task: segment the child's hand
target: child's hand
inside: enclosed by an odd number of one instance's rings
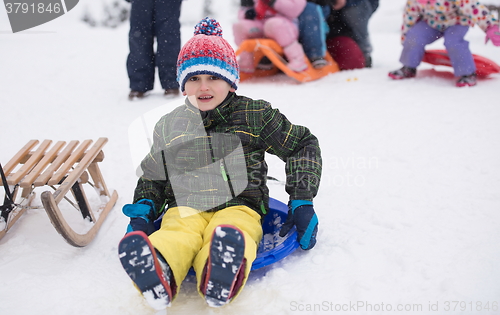
[[[155,213],[155,207],[153,201],[146,199],[140,199],[137,203],[133,204],[126,204],[122,210],[125,215],[131,218],[129,224],[127,228],[127,233],[134,231],[141,231],[149,235],[153,233],[156,230],[154,225]]]
[[[318,229],[318,219],[316,215],[311,201],[299,200],[292,200],[289,204],[289,210],[287,219],[280,231],[279,235],[282,237],[286,235],[295,224],[298,235],[298,241],[302,249],[308,250],[314,247],[316,243],[316,236]]]
[[[332,9],[335,10],[339,10],[343,8],[346,4],[346,0],[338,0],[335,2],[336,3],[332,5]]]
[[[486,34],[485,45],[491,38],[492,43],[496,46],[500,46],[500,30],[498,25],[492,25],[486,30]]]
[[[129,233],[135,231],[141,231],[145,233],[145,234],[149,236],[151,234],[156,231],[156,229],[153,222],[149,222],[142,218],[136,218],[131,218],[130,221],[129,225],[127,227],[127,232],[125,233]]]

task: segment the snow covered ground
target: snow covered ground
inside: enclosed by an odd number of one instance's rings
[[[404,1],[385,0],[375,14],[370,25],[374,49],[374,68],[336,73],[315,82],[300,84],[284,77],[241,83],[238,94],[269,100],[295,123],[309,126],[320,139],[324,161],[323,182],[315,203],[320,223],[317,247],[308,252],[298,251],[280,262],[252,274],[246,288],[234,303],[219,309],[210,309],[198,295],[192,281],[184,283],[183,290],[167,313],[176,314],[500,314],[500,93],[500,75],[491,76],[472,88],[455,88],[449,68],[434,68],[423,63],[416,79],[396,82],[387,79],[387,72],[399,67],[399,31]],[[60,140],[109,138],[101,168],[109,187],[118,191],[120,198],[94,241],[85,248],[73,248],[55,231],[43,209],[29,210],[0,242],[0,314],[96,315],[155,314],[134,288],[120,265],[117,255],[117,245],[129,220],[121,213],[122,206],[131,201],[136,178],[129,147],[128,128],[137,117],[162,105],[173,106],[182,104],[182,98],[166,101],[158,84],[152,96],[140,102],[128,102],[128,80],[125,67],[128,25],[124,24],[115,29],[90,27],[79,20],[85,9],[99,11],[102,1],[82,0],[72,11],[60,18],[30,30],[12,35],[5,10],[0,8],[0,102],[1,106],[0,161],[4,164],[30,139]],[[467,34],[473,52],[500,63],[500,47],[484,44],[484,34],[477,26]],[[231,27],[237,8],[226,0],[213,0],[214,15],[221,23],[227,39],[233,44]],[[201,18],[201,0],[183,1],[182,32],[183,43],[191,36],[194,24]],[[283,163],[271,158],[271,176],[283,179]],[[287,200],[282,185],[270,185],[275,198]],[[431,48],[443,48],[441,39]]]

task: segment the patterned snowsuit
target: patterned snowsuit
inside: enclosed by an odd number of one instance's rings
[[[471,52],[469,48],[469,43],[463,38],[470,27],[476,24],[484,31],[492,25],[498,23],[485,6],[474,0],[438,0],[434,1],[408,0],[406,6],[403,21],[401,38],[403,45],[403,50],[400,58],[400,62],[407,67],[416,68],[420,63],[425,52],[425,46],[433,42],[441,37],[444,37],[444,43],[454,69],[455,76],[458,77],[475,73],[476,69]]]
[[[443,33],[447,28],[458,24],[471,27],[477,24],[484,32],[490,26],[499,23],[490,13],[488,9],[478,1],[474,0],[436,0],[434,4],[428,3],[424,5],[417,0],[408,0],[405,9],[403,20],[401,41],[403,42],[408,31],[411,27],[421,20],[425,21],[431,27]]]

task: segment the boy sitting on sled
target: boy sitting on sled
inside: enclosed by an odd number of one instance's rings
[[[239,70],[234,51],[222,37],[222,31],[216,20],[205,18],[195,28],[195,35],[181,48],[177,65],[177,79],[186,98],[185,103],[160,119],[154,128],[154,142],[150,152],[141,163],[143,174],[138,181],[134,196],[134,203],[124,206],[123,212],[131,218],[128,232],[119,244],[119,257],[125,270],[151,306],[159,310],[169,305],[179,292],[180,286],[192,266],[196,274],[198,291],[210,306],[217,307],[225,305],[237,296],[245,284],[262,235],[261,219],[268,211],[269,191],[266,185],[267,166],[264,160],[265,152],[277,155],[286,162],[287,191],[290,196],[288,217],[280,232],[282,237],[295,225],[298,232],[298,240],[303,250],[315,246],[318,221],[312,202],[318,190],[321,173],[321,159],[318,140],[307,128],[293,124],[283,115],[264,100],[255,100],[235,94],[239,80]],[[160,229],[156,231],[152,222],[163,215]]]

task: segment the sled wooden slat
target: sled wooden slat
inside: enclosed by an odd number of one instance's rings
[[[36,145],[40,142],[37,140],[31,140],[4,166],[4,170],[5,176],[8,176],[11,172],[20,162],[26,154],[28,152]],[[3,185],[2,181],[1,183],[0,181],[0,185]]]
[[[8,177],[7,181],[10,185],[14,185],[18,183],[40,160],[43,156],[47,147],[51,144],[52,140],[44,140],[40,145],[39,147],[26,163],[15,173]]]
[[[58,141],[52,148],[49,152],[47,152],[33,170],[21,181],[20,186],[23,188],[27,188],[34,184],[35,180],[47,166],[51,162],[52,162],[58,153],[61,148],[65,145],[66,141]]]
[[[78,147],[68,158],[60,168],[50,179],[47,184],[50,186],[55,185],[60,183],[63,178],[73,166],[81,157],[92,142],[92,140],[86,140],[81,143]]]
[[[86,140],[82,142],[75,140],[71,141],[66,145],[66,141],[58,141],[51,148],[52,140],[43,140],[39,146],[39,140],[31,140],[7,163],[5,169],[7,183],[13,188],[12,195],[15,201],[19,189],[22,189],[22,200],[6,207],[1,207],[2,215],[0,219],[5,223],[0,225],[0,239],[4,236],[11,227],[30,206],[35,195],[34,187],[51,186],[56,191],[44,191],[41,195],[41,201],[53,225],[69,244],[80,247],[85,246],[95,237],[105,218],[116,202],[118,195],[116,191],[110,193],[102,175],[99,164],[104,158],[103,147],[108,142],[108,138],[99,138],[91,148],[92,140]],[[68,207],[75,207],[81,214],[82,220],[86,220],[93,224],[88,231],[82,234],[77,233],[66,220],[64,214]],[[89,184],[99,196],[97,205],[92,205],[87,198],[86,188]],[[69,202],[60,209],[59,204],[64,198]]]
[[[73,139],[65,148],[44,172],[34,181],[34,185],[38,187],[38,186],[42,186],[47,184],[49,180],[58,169],[66,160],[76,146],[78,145],[79,141]]]
[[[31,156],[31,155],[35,152],[31,151],[19,162],[22,164],[26,163],[26,162]],[[95,160],[95,162],[102,162],[104,157],[104,156],[103,152],[100,152],[97,156]],[[80,162],[81,159],[78,159],[77,162]],[[80,142],[76,141],[78,145],[78,143]]]
[[[54,198],[58,204],[62,200],[65,194],[70,190],[72,186],[78,179],[87,168],[100,151],[107,141],[107,138],[100,138],[89,151],[85,153],[85,157],[80,161],[78,165],[68,176],[54,194]],[[50,184],[53,179],[49,181],[49,185]]]

